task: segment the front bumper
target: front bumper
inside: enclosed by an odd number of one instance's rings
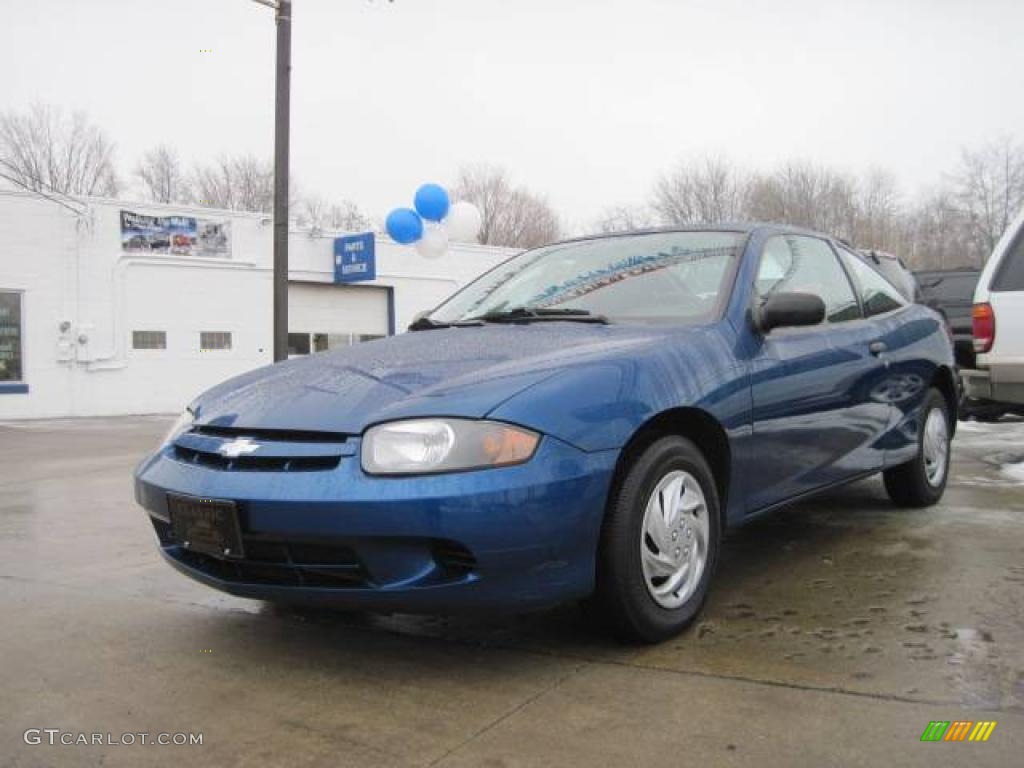
[[[173,446],[166,446],[140,465],[135,476],[135,498],[150,514],[164,559],[183,573],[210,586],[238,596],[292,602],[328,602],[347,607],[389,611],[450,612],[488,608],[517,610],[544,606],[587,595],[593,590],[596,552],[605,503],[618,451],[584,452],[550,437],[544,437],[533,459],[519,466],[431,476],[385,478],[368,476],[359,468],[358,445],[332,469],[313,471],[237,471],[183,462]],[[175,540],[169,522],[167,493],[235,501],[246,554],[243,560],[222,560],[186,550]]]

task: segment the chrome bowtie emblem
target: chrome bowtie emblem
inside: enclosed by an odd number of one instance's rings
[[[234,439],[232,442],[225,443],[219,447],[219,452],[226,457],[231,458],[236,458],[243,455],[252,453],[259,448],[259,444],[254,442],[249,438],[242,437]]]

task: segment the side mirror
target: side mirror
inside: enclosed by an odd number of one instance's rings
[[[816,294],[789,292],[781,292],[770,295],[760,303],[755,305],[752,311],[753,325],[763,334],[767,334],[773,329],[779,327],[812,326],[824,321],[826,308],[823,300]]]

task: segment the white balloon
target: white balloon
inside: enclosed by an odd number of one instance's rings
[[[482,223],[482,217],[478,208],[472,203],[465,201],[455,203],[451,206],[447,217],[443,222],[448,231],[449,238],[455,242],[476,242]]]
[[[442,257],[447,251],[448,248],[449,236],[444,227],[434,225],[425,227],[421,239],[416,242],[415,246],[419,254],[423,257],[429,259],[434,259]]]

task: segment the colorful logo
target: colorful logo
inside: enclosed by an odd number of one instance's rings
[[[975,741],[980,742],[987,741],[991,735],[996,725],[996,721],[930,721],[919,741],[925,742],[948,741]]]

